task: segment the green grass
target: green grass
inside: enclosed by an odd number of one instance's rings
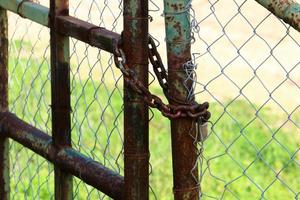
[[[263,194],[266,199],[295,199],[295,193],[300,192],[300,172],[299,167],[300,157],[299,153],[292,157],[300,146],[300,140],[299,129],[289,121],[287,121],[287,115],[267,106],[256,112],[259,105],[250,105],[245,99],[232,102],[223,102],[227,109],[215,102],[211,103],[210,110],[212,114],[213,131],[204,144],[204,154],[206,161],[203,165],[202,189],[204,194],[204,199],[210,199],[209,196],[219,198],[230,199],[260,199]],[[122,157],[120,153],[122,149],[123,116],[118,114],[122,111],[122,100],[120,92],[111,84],[112,74],[108,69],[103,85],[100,79],[83,79],[75,78],[72,82],[72,101],[73,111],[72,115],[73,139],[73,146],[84,154],[88,155],[112,169],[122,174]],[[46,61],[42,62],[36,58],[26,59],[22,56],[11,56],[9,68],[10,72],[10,88],[9,98],[11,110],[28,122],[49,133],[51,124],[50,110],[50,93],[49,68]],[[53,166],[16,143],[12,143],[10,156],[11,160],[11,194],[16,199],[53,199]],[[152,172],[150,176],[150,183],[159,199],[172,199],[172,171],[169,121],[158,112],[154,110],[154,117],[150,123],[150,145]],[[97,199],[99,193],[81,182],[76,178],[74,182],[74,191],[76,199]],[[299,112],[290,117],[298,124],[300,123]],[[74,62],[72,69],[74,73],[77,66]],[[122,86],[121,81],[117,84],[121,91]],[[16,41],[15,46],[20,47],[20,42]],[[23,43],[23,49],[26,45],[31,44]],[[12,55],[17,55],[12,49]],[[154,199],[153,193],[150,199]],[[278,178],[275,173],[279,173]]]

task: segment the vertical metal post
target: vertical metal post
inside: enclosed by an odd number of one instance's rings
[[[192,87],[192,82],[187,83],[185,82],[188,78],[183,66],[186,62],[191,60],[191,40],[190,19],[188,11],[189,8],[187,0],[164,0],[165,19],[166,31],[167,54],[168,60],[168,75],[170,103],[174,105],[186,104],[190,102],[187,100],[188,92],[187,87]],[[171,120],[173,166],[174,196],[175,200],[194,200],[199,199],[198,170],[196,166],[197,158],[197,150],[194,145],[194,138],[190,135],[195,135],[195,124],[192,119],[188,118],[180,118]]]
[[[69,14],[68,0],[50,0],[50,15],[51,57],[51,84],[52,118],[52,134],[54,146],[58,150],[64,147],[71,147],[71,127],[70,114],[71,110],[70,99],[70,78],[69,45],[69,38],[58,33],[56,23],[56,16]],[[60,200],[73,199],[72,189],[72,176],[66,172],[62,170],[57,166],[55,166],[55,199]]]
[[[124,171],[125,189],[125,200],[147,200],[149,197],[149,142],[148,137],[149,133],[148,126],[149,124],[148,107],[144,100],[132,90],[129,85],[125,81],[124,88],[124,161],[125,167]],[[136,76],[144,85],[148,87],[148,7],[148,0],[124,0],[124,20],[123,47],[127,60],[128,66],[134,71]]]
[[[7,14],[6,10],[0,8],[0,112],[4,112],[8,111],[8,23]],[[9,169],[9,138],[5,137],[0,133],[0,200],[8,200],[10,192]]]

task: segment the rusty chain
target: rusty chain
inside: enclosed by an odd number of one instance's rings
[[[148,49],[150,63],[152,64],[153,70],[157,78],[160,85],[161,86],[166,97],[169,98],[168,91],[169,86],[168,83],[168,77],[167,72],[164,66],[160,55],[157,49],[156,45],[154,41],[150,36],[149,38],[149,51]]]
[[[203,123],[208,121],[210,117],[210,114],[208,110],[209,104],[206,102],[202,104],[199,104],[195,101],[188,104],[186,103],[179,105],[165,104],[161,98],[151,93],[137,78],[134,73],[129,67],[127,63],[125,54],[122,48],[118,47],[115,51],[114,60],[116,65],[121,71],[124,77],[124,79],[135,92],[139,94],[150,107],[158,109],[162,114],[162,115],[171,119],[175,119],[183,117],[188,117],[194,119]],[[149,59],[153,67],[153,69],[158,79],[159,83],[162,88],[164,93],[169,101],[170,99],[168,93],[168,85],[167,72],[164,66],[161,58],[158,52],[155,44],[152,38],[149,36]]]

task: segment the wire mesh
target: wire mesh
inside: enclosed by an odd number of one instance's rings
[[[24,19],[14,14],[9,13],[9,95],[9,109],[19,117],[34,126],[42,130],[47,133],[51,133],[50,98],[50,70],[49,61],[50,57],[49,50],[49,32],[46,28]],[[43,159],[31,151],[25,148],[21,145],[11,140],[10,145],[10,173],[11,199],[36,199],[40,198],[44,199],[48,198],[53,200],[53,191],[54,181],[53,166]]]
[[[198,165],[200,174],[199,183],[201,187],[201,199],[283,199],[299,199],[300,133],[300,101],[299,33],[271,14],[254,1],[248,0],[232,0],[228,1],[210,0],[199,0],[191,2],[193,10],[186,14],[191,17],[191,29],[193,33],[193,65],[187,65],[187,75],[195,81],[194,96],[198,102],[210,101],[212,117],[210,124],[210,134],[205,141],[197,144],[199,156]],[[121,73],[115,68],[111,55],[72,38],[70,47],[71,57],[72,126],[72,144],[75,149],[119,173],[123,174],[123,125],[122,80]],[[10,13],[9,18],[10,57],[9,66],[9,100],[10,110],[26,121],[47,133],[51,133],[50,97],[49,30]],[[11,142],[10,150],[12,199],[53,199],[54,185],[53,166],[19,144]],[[172,195],[172,174],[170,140],[168,119],[164,118],[154,109],[150,114],[151,190],[150,199],[170,199]],[[107,1],[74,1],[70,0],[70,15],[119,33],[122,31],[122,0]],[[164,24],[162,2],[150,1],[150,11],[153,21],[150,25],[150,32],[156,40],[166,65],[165,45],[163,36]],[[80,179],[74,178],[74,199],[109,199],[105,195],[85,184]],[[151,91],[164,97],[150,69]],[[40,1],[43,5],[48,6],[49,1]]]
[[[210,110],[212,115],[209,125],[209,137],[203,142],[197,142],[198,138],[191,134],[197,147],[199,159],[191,173],[198,167],[200,175],[198,182],[201,187],[200,199],[283,199],[298,199],[300,190],[299,183],[299,153],[300,144],[299,139],[299,111],[299,98],[300,94],[299,87],[300,74],[299,59],[299,33],[277,18],[255,1],[245,0],[232,0],[228,1],[210,0],[200,0],[198,1],[186,1],[191,10],[186,14],[191,19],[192,61],[184,64],[187,74],[187,80],[194,80],[194,85],[188,93],[188,99],[194,97],[199,102],[207,101],[211,102]],[[161,44],[160,49],[165,49],[164,38],[160,37],[164,28],[163,16],[163,4],[158,2],[155,7],[158,11],[152,15],[154,20],[150,25],[150,32]],[[172,174],[169,170],[164,170],[164,178],[160,177],[160,181],[165,186],[165,190],[157,190],[158,199],[170,197],[166,194],[171,194]],[[160,168],[168,169],[160,161],[160,166],[155,166],[154,172]],[[169,157],[160,158],[166,163],[172,162]],[[166,54],[161,50],[163,60],[166,61]],[[165,137],[159,140],[166,141]],[[170,151],[168,147],[165,152]],[[152,166],[157,162],[153,161]]]
[[[121,74],[115,67],[112,55],[103,51],[99,50],[74,39],[71,39],[71,79],[72,107],[73,111],[72,116],[72,124],[73,144],[74,148],[118,173],[123,174],[123,80]],[[114,0],[116,1],[70,1],[70,15],[113,31],[120,33],[122,29],[122,1]],[[85,184],[80,180],[75,178],[74,196],[80,199],[108,199],[103,194]]]
[[[121,174],[123,173],[123,141],[122,84],[121,73],[114,69],[114,64],[111,55],[71,38],[70,42],[72,110],[72,144],[75,149],[97,161],[109,168]],[[10,110],[22,119],[51,135],[51,114],[50,107],[51,103],[50,86],[50,67],[49,30],[9,12],[9,40],[10,44],[9,59],[9,86]],[[11,183],[12,199],[54,199],[54,179],[53,166],[46,161],[15,142],[11,142],[10,152],[11,166]],[[122,1],[109,2],[83,1],[70,1],[70,15],[74,16],[113,31],[121,33],[122,19],[119,18],[122,12]],[[104,194],[85,184],[80,179],[74,178],[74,199],[109,199]],[[45,6],[49,7],[49,1],[37,1]]]
[[[72,118],[72,144],[75,149],[99,162],[105,166],[123,175],[123,81],[120,71],[115,68],[112,55],[74,39],[70,39],[71,83]],[[51,114],[50,107],[51,103],[50,88],[50,63],[49,40],[49,30],[20,17],[10,13],[9,25],[10,36],[10,57],[9,74],[10,110],[19,117],[51,135]],[[12,141],[10,154],[12,162],[11,178],[12,199],[54,199],[54,181],[53,166],[27,149]],[[70,1],[70,15],[121,34],[123,22],[122,16],[123,2],[118,0],[112,1]],[[84,183],[79,178],[74,178],[74,199],[110,199],[100,192]],[[49,1],[41,0],[36,2],[49,7]]]
[[[194,62],[199,66],[193,70],[199,76],[195,78],[195,96],[198,101],[210,101],[213,116],[210,123],[211,132],[208,138],[199,146],[201,155],[199,159],[200,167],[201,199],[283,199],[298,199],[300,190],[299,183],[299,154],[300,142],[299,99],[300,95],[299,84],[299,74],[300,70],[299,49],[300,34],[274,16],[255,1],[245,0],[238,0],[226,1],[211,0],[207,1],[193,1],[194,12],[191,10],[191,26],[195,40],[193,47]]]

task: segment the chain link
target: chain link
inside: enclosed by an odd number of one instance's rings
[[[127,64],[126,57],[124,51],[120,48],[116,48],[115,53],[114,60],[116,65],[121,71],[124,77],[124,79],[135,92],[142,96],[144,100],[150,107],[155,108],[161,111],[162,115],[171,119],[175,119],[183,117],[187,117],[195,119],[203,123],[208,121],[210,117],[210,112],[207,110],[209,106],[207,102],[200,104],[194,101],[189,104],[178,105],[166,104],[163,102],[161,98],[151,93],[137,78],[134,73]],[[161,58],[158,52],[155,44],[152,38],[149,37],[149,59],[153,67],[153,69],[163,90],[165,95],[169,100],[168,89],[168,85],[167,72],[164,66]]]
[[[151,36],[150,38],[149,36],[149,58],[151,65],[152,63],[153,70],[157,78],[160,85],[161,86],[166,97],[169,98],[168,91],[169,87],[168,82],[168,77],[167,72],[164,66],[160,55],[158,51],[155,43]]]

